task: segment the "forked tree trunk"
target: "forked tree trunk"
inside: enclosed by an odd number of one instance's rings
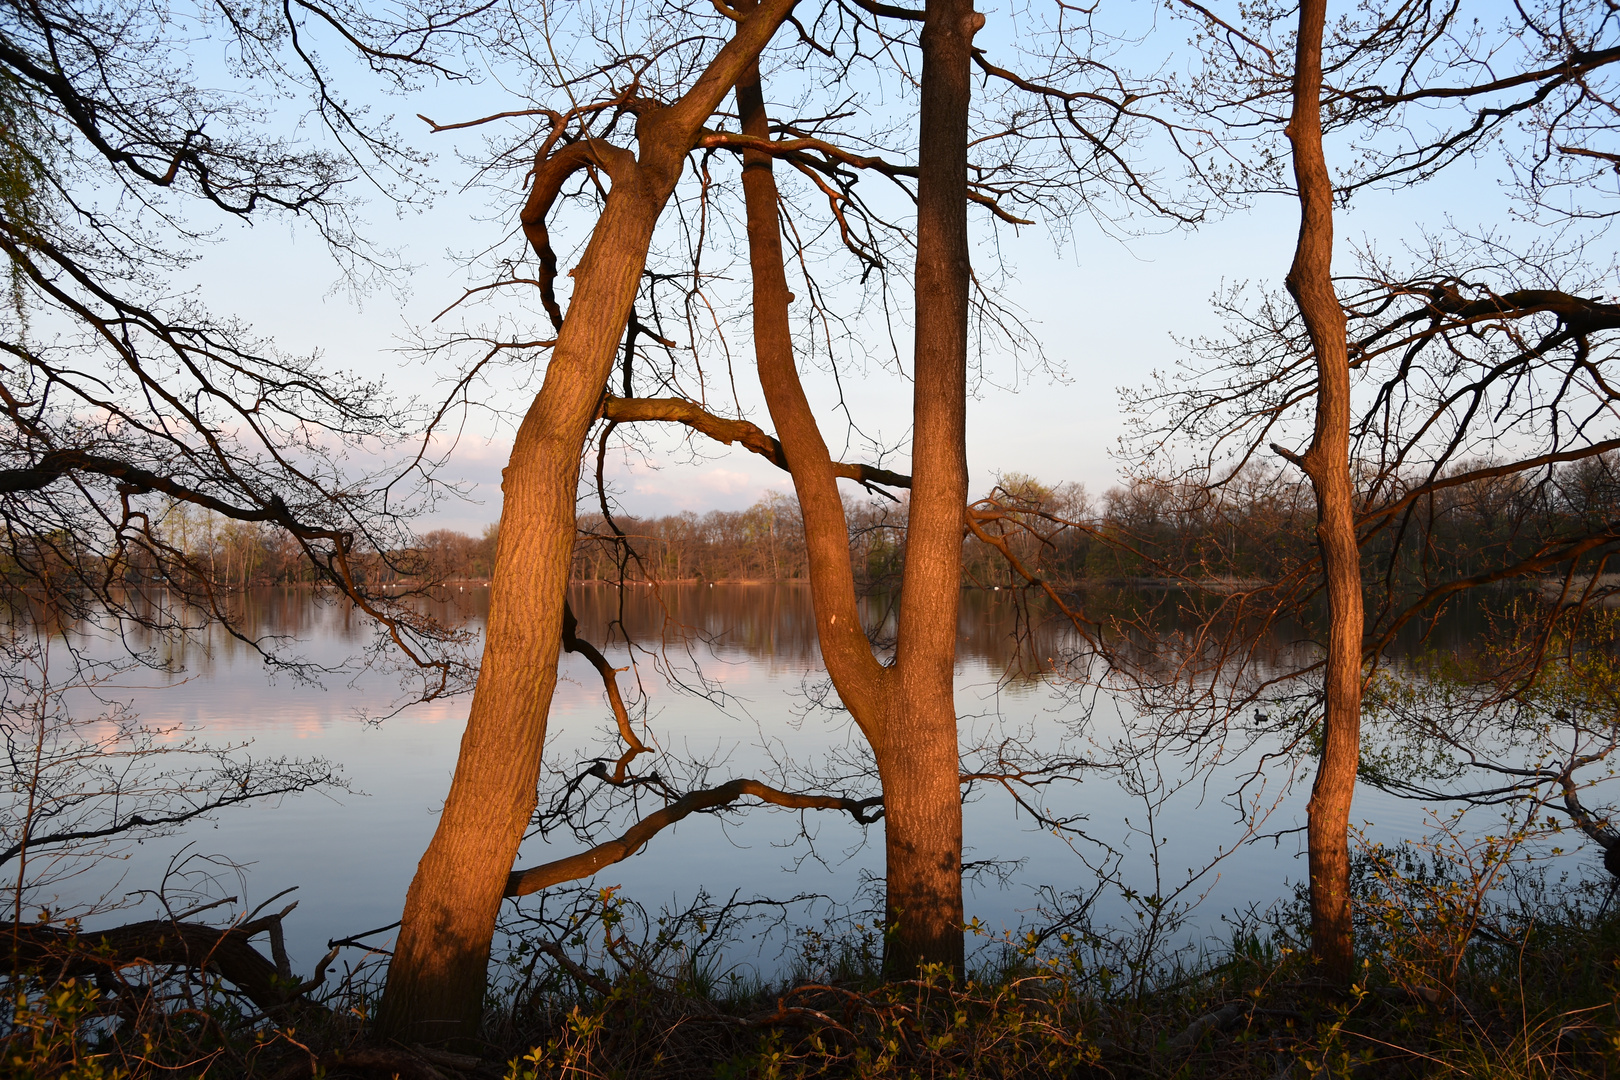
[[[613,182],[601,217],[576,270],[573,296],[540,391],[520,426],[503,480],[503,503],[481,672],[450,790],[437,829],[412,883],[378,1019],[381,1033],[406,1042],[439,1042],[476,1036],[481,1016],[493,931],[509,873],[536,803],[539,766],[561,643],[563,613],[576,529],[574,510],[580,460],[635,299],[656,222],[702,125],[793,7],[794,0],[766,0],[677,103],[638,118],[639,158],[604,144],[589,151]]]
[[[1350,397],[1346,319],[1332,282],[1333,192],[1323,149],[1321,114],[1322,50],[1326,0],[1302,0],[1294,73],[1293,109],[1288,128],[1301,213],[1299,238],[1286,285],[1300,308],[1316,357],[1317,389],[1314,437],[1300,464],[1312,482],[1318,510],[1317,534],[1328,598],[1329,630],[1326,660],[1322,755],[1308,808],[1308,839],[1313,953],[1326,980],[1347,986],[1354,974],[1354,946],[1349,895],[1348,823],[1358,766],[1364,612],[1349,455]]]
[[[954,688],[963,519],[968,487],[965,451],[966,347],[969,263],[966,224],[966,148],[971,38],[983,21],[967,0],[933,1],[923,31],[923,51],[912,497],[896,659],[889,670],[877,664],[858,618],[846,523],[831,458],[798,378],[792,347],[776,188],[768,154],[745,152],[743,175],[753,284],[755,345],[761,383],[801,504],[819,639],[830,676],[874,751],[884,792],[888,911],[885,968],[893,976],[911,975],[922,964],[939,964],[959,972],[963,963],[961,864],[962,829]],[[770,134],[756,67],[739,80],[737,95],[744,133],[763,140]]]

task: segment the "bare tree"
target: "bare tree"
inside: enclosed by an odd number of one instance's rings
[[[1403,628],[1472,588],[1557,567],[1571,575],[1584,557],[1598,558],[1613,536],[1607,520],[1519,539],[1489,565],[1436,557],[1435,500],[1446,491],[1516,475],[1550,480],[1558,466],[1610,450],[1609,391],[1598,360],[1614,314],[1600,297],[1583,296],[1579,270],[1558,274],[1559,253],[1488,234],[1457,245],[1434,240],[1420,269],[1402,273],[1368,253],[1359,278],[1335,277],[1331,263],[1335,203],[1372,184],[1413,184],[1492,143],[1511,121],[1529,119],[1540,144],[1511,156],[1534,191],[1557,154],[1585,158],[1574,141],[1555,152],[1564,132],[1599,108],[1611,53],[1609,17],[1594,4],[1559,4],[1514,11],[1499,27],[1464,29],[1458,8],[1405,5],[1367,8],[1330,24],[1322,5],[1302,5],[1290,51],[1267,46],[1285,16],[1273,12],[1242,26],[1189,4],[1226,66],[1218,106],[1235,120],[1224,146],[1240,147],[1246,130],[1282,131],[1291,143],[1288,156],[1265,150],[1239,163],[1240,184],[1250,191],[1287,191],[1300,200],[1303,225],[1287,282],[1293,305],[1269,299],[1235,311],[1236,335],[1211,349],[1212,364],[1192,375],[1196,389],[1138,399],[1154,416],[1145,448],[1187,435],[1198,448],[1188,472],[1161,458],[1152,465],[1165,488],[1214,506],[1268,448],[1306,473],[1316,511],[1317,554],[1281,565],[1273,583],[1192,603],[1206,615],[1198,646],[1182,653],[1188,666],[1224,673],[1205,685],[1225,688],[1204,700],[1218,716],[1185,729],[1206,734],[1265,697],[1292,698],[1291,674],[1262,674],[1244,643],[1285,614],[1312,624],[1310,605],[1325,594],[1327,611],[1307,672],[1323,684],[1274,713],[1320,723],[1320,762],[1310,812],[1313,947],[1329,978],[1343,983],[1353,967],[1345,825],[1359,757],[1359,706],[1367,669]],[[1323,144],[1324,133],[1351,141],[1336,175]],[[1181,552],[1169,572],[1195,579],[1207,565]],[[1364,591],[1374,580],[1383,586],[1369,623]],[[1420,108],[1433,123],[1408,123]]]
[[[1349,451],[1351,413],[1349,360],[1346,320],[1333,284],[1333,190],[1322,142],[1322,39],[1326,16],[1326,0],[1306,0],[1300,5],[1295,57],[1292,111],[1286,131],[1293,149],[1293,167],[1301,211],[1299,239],[1287,282],[1308,331],[1316,364],[1315,429],[1305,454],[1290,458],[1309,476],[1316,497],[1318,542],[1329,608],[1325,658],[1322,751],[1308,811],[1313,950],[1331,981],[1347,984],[1354,972],[1350,902],[1348,824],[1360,750],[1360,710],[1364,614]]]
[[[534,290],[556,338],[514,324],[472,330],[444,344],[479,350],[453,392],[465,404],[482,373],[551,350],[543,388],[522,421],[508,470],[486,652],[470,723],[440,828],[414,883],[383,1009],[387,1031],[435,1040],[475,1030],[491,933],[502,894],[513,882],[562,880],[510,868],[532,808],[557,651],[582,652],[599,670],[626,753],[581,777],[666,798],[665,822],[740,797],[807,800],[869,820],[873,807],[852,795],[790,793],[755,781],[683,793],[631,768],[642,748],[600,650],[580,638],[565,599],[581,456],[594,421],[599,520],[619,558],[649,568],[611,506],[601,464],[611,443],[642,423],[665,422],[760,454],[793,474],[823,654],[843,699],[872,745],[884,793],[894,971],[961,962],[960,770],[951,685],[967,488],[962,443],[971,320],[994,332],[1012,316],[974,283],[967,261],[967,207],[980,205],[996,221],[1022,222],[1023,207],[1071,214],[1096,184],[1157,208],[1154,185],[1124,157],[1144,96],[1066,45],[1049,58],[1051,82],[1018,76],[971,46],[980,19],[966,5],[916,8],[833,2],[802,18],[788,4],[662,10],[648,42],[624,43],[626,20],[617,14],[585,26],[601,63],[559,68],[554,27],[542,20],[510,35],[532,43],[523,57],[560,105],[543,102],[438,130],[539,117],[543,126],[495,149],[492,169],[523,169],[529,196],[519,220],[539,272],[503,258],[496,279],[470,290],[463,304],[508,289]],[[871,288],[886,328],[892,277],[915,265],[914,475],[835,460],[799,382],[798,365],[857,341],[856,317],[837,313],[838,296],[810,264],[830,247],[855,268],[846,284]],[[899,632],[891,665],[859,621],[840,477],[871,488],[909,488]],[[711,345],[730,374],[729,324],[748,328],[775,435],[712,405],[700,343]],[[833,100],[781,119],[768,115],[758,60],[781,26],[784,54],[818,69]],[[907,58],[895,73],[902,119],[854,131],[855,70],[894,58]],[[570,201],[590,204],[596,213],[564,310],[552,228]],[[753,303],[727,307],[714,292],[725,275],[707,261],[728,234],[748,256]],[[879,177],[917,208],[917,241],[858,186],[863,177]],[[722,213],[716,159],[741,158],[742,215]],[[973,68],[1000,90],[1005,109],[980,121],[970,107]],[[578,866],[621,857],[650,833],[640,822]],[[808,315],[795,335],[790,270]],[[775,165],[803,180],[797,191],[777,184]],[[736,87],[735,128],[720,106]],[[817,218],[804,204],[804,194],[826,206]],[[658,225],[667,206],[677,211],[666,233]]]
[[[921,36],[923,59],[919,137],[913,469],[898,628],[893,664],[878,663],[861,626],[849,557],[848,533],[832,461],[798,379],[788,321],[788,292],[770,159],[761,153],[743,159],[753,277],[756,356],[773,421],[784,446],[804,517],[820,637],[829,673],[875,754],[883,787],[886,849],[887,971],[905,973],[924,963],[962,966],[961,812],[954,684],[963,513],[967,498],[965,423],[969,274],[966,198],[969,79],[972,37],[985,21],[968,3],[930,3]],[[770,132],[756,71],[737,86],[743,134],[764,140]]]
[[[411,423],[413,405],[389,400],[380,384],[283,351],[235,319],[216,314],[172,284],[219,223],[279,220],[313,229],[351,285],[383,284],[400,267],[363,238],[357,215],[366,186],[401,204],[424,200],[420,159],[390,130],[341,97],[320,54],[331,45],[398,91],[427,78],[458,78],[439,45],[478,10],[402,6],[380,19],[362,5],[301,2],[267,10],[185,3],[82,5],[48,2],[0,4],[0,249],[6,253],[11,302],[0,317],[0,547],[6,585],[62,624],[91,619],[117,633],[130,624],[181,635],[208,618],[297,674],[319,674],[330,662],[300,658],[255,634],[223,590],[216,522],[272,528],[311,579],[344,596],[377,620],[381,650],[418,674],[418,698],[460,690],[467,670],[455,657],[456,634],[404,599],[376,590],[378,564],[413,548],[404,509],[418,500],[421,470],[388,464],[367,474],[354,466]],[[154,753],[152,733],[125,719],[99,735],[43,706],[31,725],[4,727],[22,807],[10,805],[5,857],[18,863],[18,903],[42,857],[112,838],[154,835],[225,806],[338,782],[324,762],[256,762],[234,746]],[[29,699],[26,650],[7,676],[8,704]],[[200,38],[227,59],[201,76],[189,50]],[[189,537],[186,522],[200,511],[204,536]]]
[[[548,272],[545,215],[562,182],[576,171],[600,169],[612,182],[590,244],[574,272],[575,288],[567,319],[550,303],[558,333],[543,385],[520,426],[503,480],[503,502],[484,654],[452,785],[434,837],[412,883],[382,1008],[381,1024],[391,1033],[435,1040],[472,1034],[479,1024],[492,933],[517,849],[533,815],[546,720],[564,633],[564,603],[575,540],[574,508],[581,456],[631,312],[655,226],[706,120],[791,11],[791,0],[773,0],[743,18],[686,91],[670,103],[622,100],[614,106],[633,110],[638,147],[634,153],[592,135],[563,143],[571,124],[592,118],[559,115],[536,160],[534,195],[523,216]]]
[[[434,38],[445,12],[417,11],[389,24],[355,8],[307,4],[252,19],[205,5],[114,5],[91,12],[71,4],[6,4],[0,14],[0,136],[6,164],[0,188],[0,246],[9,261],[11,304],[0,330],[0,349],[8,358],[0,387],[0,542],[12,583],[42,590],[81,617],[113,616],[181,631],[194,610],[243,635],[218,589],[213,545],[188,551],[162,524],[176,506],[289,536],[314,578],[342,592],[377,619],[393,648],[421,666],[423,695],[453,690],[461,668],[440,655],[445,628],[369,588],[364,558],[410,546],[404,517],[408,480],[387,469],[361,476],[347,452],[396,437],[410,409],[387,399],[378,383],[324,368],[314,356],[289,355],[232,318],[213,315],[193,296],[175,295],[170,282],[218,222],[281,219],[308,225],[354,283],[387,278],[394,264],[357,230],[358,186],[375,183],[396,200],[421,200],[419,163],[384,126],[370,125],[336,93],[312,43],[329,35],[400,88],[419,76],[445,75]],[[214,83],[199,81],[174,28],[194,17],[197,28],[236,58]],[[302,100],[322,141],[278,132],[269,116]],[[172,607],[142,605],[137,585],[176,589],[190,602]],[[265,645],[266,661],[319,670]]]

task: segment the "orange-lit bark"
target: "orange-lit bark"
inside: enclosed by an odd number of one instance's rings
[[[1299,463],[1312,483],[1318,510],[1317,533],[1329,605],[1329,630],[1325,671],[1322,754],[1308,809],[1308,839],[1313,953],[1328,981],[1348,985],[1355,967],[1349,891],[1348,822],[1358,766],[1364,612],[1349,455],[1350,389],[1346,319],[1332,281],[1333,191],[1323,148],[1321,113],[1322,55],[1326,0],[1304,0],[1300,9],[1294,76],[1293,107],[1288,129],[1302,221],[1294,261],[1286,280],[1307,328],[1316,359],[1317,378],[1314,438]]]
[[[954,687],[963,521],[967,492],[965,445],[966,349],[969,266],[966,219],[967,117],[972,36],[983,21],[968,0],[933,0],[922,35],[924,59],[920,147],[913,467],[906,561],[895,662],[885,669],[875,658],[859,621],[838,474],[798,377],[791,336],[776,187],[769,153],[745,149],[743,174],[753,286],[755,355],[769,410],[798,495],[805,528],[818,632],[827,669],[841,697],[873,748],[883,789],[887,867],[887,970],[904,976],[931,962],[959,971],[963,962],[961,867],[962,828]],[[738,80],[737,97],[744,135],[763,140],[770,136],[757,67]]]
[[[929,0],[921,36],[923,58],[920,113],[912,486],[894,670],[883,748],[877,753],[885,800],[889,936],[884,965],[891,975],[905,975],[922,963],[945,963],[959,970],[963,961],[961,866],[962,823],[954,685],[964,515],[968,492],[966,452],[966,367],[970,264],[967,231],[967,149],[972,38],[984,20],[969,0]]]
[[[400,1040],[437,1042],[474,1036],[480,1022],[493,928],[517,851],[535,806],[540,757],[562,640],[564,604],[575,535],[575,498],[584,443],[595,419],[641,279],[654,228],[701,127],[792,9],[795,0],[764,0],[716,56],[691,89],[672,105],[640,114],[637,125],[638,155],[593,141],[590,154],[613,183],[582,260],[574,271],[575,289],[540,391],[518,430],[502,486],[504,498],[481,671],[454,775],[437,830],[412,882],[379,1016],[382,1033]]]

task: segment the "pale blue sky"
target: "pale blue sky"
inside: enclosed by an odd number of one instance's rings
[[[1208,300],[1225,282],[1279,283],[1291,257],[1298,211],[1290,199],[1275,197],[1193,232],[1171,232],[1120,242],[1084,220],[1061,250],[1039,225],[1000,237],[1018,276],[1007,296],[1020,306],[1058,374],[1019,373],[1010,361],[992,362],[991,373],[1011,390],[987,386],[969,408],[969,455],[975,491],[986,489],[998,472],[1020,471],[1051,481],[1078,480],[1098,494],[1116,481],[1119,464],[1111,455],[1123,430],[1116,388],[1144,383],[1153,369],[1169,369],[1182,351],[1175,341],[1218,331]],[[445,194],[428,212],[397,218],[384,207],[371,206],[372,235],[417,265],[406,301],[378,292],[358,305],[333,286],[338,272],[314,237],[275,226],[226,226],[191,275],[212,307],[242,316],[289,350],[321,349],[329,363],[379,376],[401,395],[431,395],[438,373],[399,350],[412,332],[458,296],[466,276],[445,253],[496,242],[505,228],[490,217],[514,218],[523,194],[485,191]],[[1495,160],[1479,165],[1467,161],[1414,192],[1364,193],[1339,219],[1340,249],[1371,239],[1387,250],[1450,215],[1462,226],[1502,225],[1510,210]],[[787,477],[746,452],[716,447],[699,463],[680,453],[656,470],[620,462],[613,469],[625,510],[643,514],[744,507],[770,489],[789,490]],[[504,464],[511,429],[475,416],[445,474],[468,485],[472,501],[444,503],[426,523],[475,531],[499,516],[498,472]],[[909,387],[893,374],[877,373],[845,382],[851,405],[865,429],[896,443],[906,432]],[[464,98],[454,88],[434,88],[386,107],[404,117],[419,111],[441,120],[476,114],[480,104],[499,100],[498,89],[486,86]],[[429,136],[422,124],[400,121],[407,139],[440,154],[434,174],[451,190],[466,176],[450,135]],[[739,366],[739,392],[753,419],[769,426],[748,370]],[[830,379],[811,373],[810,392],[825,405],[834,400]],[[503,404],[521,408],[521,395],[511,394]]]

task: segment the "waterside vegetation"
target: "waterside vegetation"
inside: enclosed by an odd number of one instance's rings
[[[1612,192],[1620,21],[1596,0],[1541,0],[1491,9],[1415,3],[1072,6],[976,11],[971,0],[737,0],[572,6],[306,0],[280,5],[0,0],[0,232],[12,302],[0,310],[0,573],[24,603],[0,637],[0,860],[11,893],[3,1061],[15,1075],[527,1076],[1609,1075],[1617,1069],[1615,823],[1600,786],[1620,751],[1613,556],[1620,541]],[[293,679],[349,670],[251,630],[240,592],[264,584],[312,583],[365,615],[376,637],[364,660],[401,677],[401,704],[472,695],[452,777],[395,926],[338,941],[306,978],[284,948],[289,905],[240,906],[216,867],[183,856],[143,899],[161,914],[113,925],[113,910],[55,910],[58,875],[244,803],[345,786],[341,771],[318,759],[261,759],[126,715],[74,713],[111,672],[170,666],[136,639],[175,641],[215,625]],[[1237,289],[1215,300],[1227,330],[1181,348],[1180,369],[1126,394],[1125,482],[1092,505],[1081,488],[1010,476],[981,498],[969,490],[968,403],[996,356],[1040,353],[1014,304],[1011,229],[1185,230],[1283,198],[1300,227],[1279,291]],[[462,288],[409,346],[443,380],[438,401],[394,401],[385,384],[282,349],[174,284],[215,235],[240,225],[287,222],[316,240],[355,287],[408,281],[413,269],[361,229],[362,191],[401,211],[430,201],[443,178],[368,98],[480,85],[428,127],[504,224],[470,241]],[[847,753],[741,776],[739,759],[662,739],[635,683],[670,670],[620,622],[581,622],[571,583],[806,580],[824,681],[805,696],[846,721]],[[690,816],[774,810],[881,832],[882,866],[865,912],[803,939],[785,977],[753,982],[714,958],[733,906],[648,915],[593,878]],[[1042,735],[963,722],[956,690],[966,583],[1006,589],[1071,634]],[[1079,857],[1029,932],[967,953],[963,806],[990,789]],[[738,513],[639,519],[614,501],[605,461],[668,446],[651,429],[741,448],[782,471],[785,494]],[[1134,793],[1151,820],[1183,786],[1236,810],[1231,839],[1171,874],[1149,823],[1146,890],[1112,844],[1047,793],[1105,777]],[[1394,255],[1371,242],[1334,266],[1359,191],[1411,188],[1488,159],[1507,203],[1487,226],[1421,221]],[[1299,833],[1308,867],[1293,902],[1236,916],[1229,946],[1187,952],[1185,913],[1232,849]],[[446,454],[471,416],[514,419],[498,529],[413,536],[413,517],[455,487]],[[1351,827],[1358,783],[1447,807],[1419,847],[1379,848]],[[552,703],[568,654],[601,683],[593,750],[559,753]],[[1391,649],[1492,592],[1493,636],[1471,654],[1412,659]],[[869,440],[846,380],[878,368],[906,381],[911,399]],[[457,576],[488,581],[481,635],[432,614],[420,595]],[[1077,585],[1134,580],[1179,586],[1131,608],[1092,603]],[[1267,816],[1309,774],[1312,797],[1295,829]],[[519,866],[536,832],[576,841],[574,853]],[[1135,917],[1113,928],[1090,917],[1105,892]],[[120,645],[112,661],[80,649],[83,625]],[[1109,730],[1091,723],[1102,694],[1123,705]],[[1572,838],[1604,852],[1572,868]]]
[[[1608,1077],[1620,1066],[1620,922],[1609,890],[1520,875],[1508,889],[1480,891],[1456,858],[1405,846],[1363,849],[1354,866],[1355,911],[1364,957],[1348,990],[1325,986],[1308,958],[1304,896],[1261,917],[1233,918],[1226,943],[1191,951],[1119,931],[1076,925],[1050,935],[982,941],[966,976],[931,967],[906,980],[884,979],[878,932],[853,920],[800,931],[780,979],[762,980],[748,968],[726,968],[716,947],[746,919],[734,905],[708,903],[655,918],[611,889],[577,889],[554,898],[553,937],[531,932],[499,966],[481,1041],[452,1050],[371,1041],[366,1020],[375,1003],[378,954],[342,941],[309,981],[255,952],[248,939],[278,934],[279,914],[205,926],[190,912],[146,927],[144,942],[31,923],[22,939],[40,977],[19,986],[3,1051],[7,1075],[39,1079],[138,1080],[162,1076],[538,1080],[543,1077],[708,1078],[887,1078],[1320,1077]],[[352,956],[322,982],[342,945]]]

